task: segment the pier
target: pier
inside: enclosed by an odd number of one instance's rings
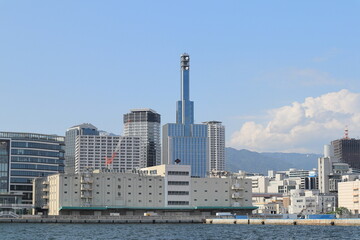
[[[206,219],[205,222],[207,224],[236,224],[269,225],[311,225],[334,226],[360,226],[360,218],[354,219]]]
[[[105,217],[83,216],[54,216],[40,217],[24,216],[17,218],[0,218],[0,224],[3,223],[55,223],[82,224],[176,224],[180,223],[187,224],[197,224],[204,223],[205,219],[196,216],[192,217],[178,217],[170,216],[172,217],[162,216],[149,216],[151,217],[143,216],[137,216],[129,217],[131,216],[111,217]]]

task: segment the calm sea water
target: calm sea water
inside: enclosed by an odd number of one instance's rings
[[[19,239],[23,240],[34,239],[38,239],[42,240],[49,239],[106,239],[104,240],[113,239],[182,239],[190,240],[201,239],[219,239],[223,240],[230,239],[360,239],[360,227],[320,226],[281,226],[259,225],[216,225],[194,224],[21,224],[14,223],[12,224],[0,224],[0,239]]]

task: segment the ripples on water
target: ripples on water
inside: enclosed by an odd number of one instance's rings
[[[0,239],[25,240],[31,239],[50,240],[67,239],[71,240],[82,239],[148,239],[148,240],[169,239],[173,240],[180,239],[192,240],[203,239],[219,239],[223,240],[232,239],[360,239],[360,227],[320,226],[282,226],[260,225],[216,225],[194,224],[21,224],[14,223],[12,224],[0,224]]]

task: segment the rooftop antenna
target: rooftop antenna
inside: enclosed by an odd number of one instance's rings
[[[348,126],[346,125],[344,133],[344,139],[348,140],[349,138],[348,130]]]

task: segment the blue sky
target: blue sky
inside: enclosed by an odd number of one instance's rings
[[[63,135],[68,127],[88,121],[101,129],[116,133],[122,133],[122,115],[133,108],[151,108],[162,114],[162,124],[175,121],[175,105],[180,96],[179,57],[185,51],[191,56],[191,98],[195,103],[195,122],[219,120],[226,126],[227,146],[259,151],[322,152],[322,145],[343,135],[343,130],[346,124],[352,137],[360,136],[360,100],[359,96],[360,28],[359,1],[184,1],[50,1],[0,1],[0,88],[2,100],[0,122],[0,131],[20,131]]]

